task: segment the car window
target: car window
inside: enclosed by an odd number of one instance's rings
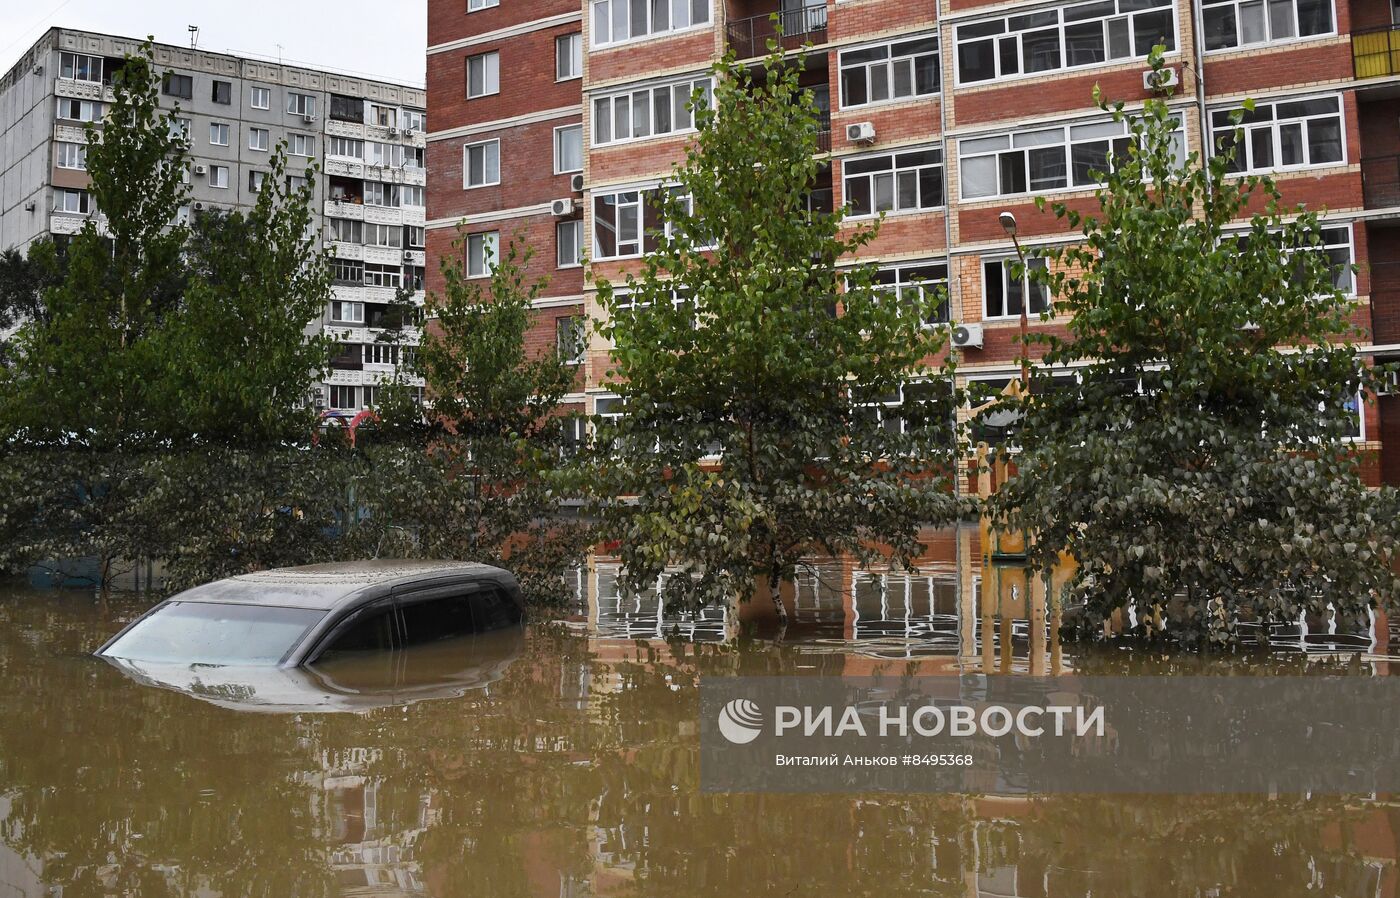
[[[401,609],[405,628],[405,645],[413,646],[470,634],[476,631],[469,594],[464,593],[429,600],[404,604]]]
[[[190,602],[171,602],[137,623],[103,653],[108,656],[137,661],[218,664],[266,664],[278,662],[325,613],[317,610],[269,606]]]
[[[501,589],[491,587],[480,590],[472,596],[478,631],[489,631],[514,625],[520,622],[520,612],[518,607]]]
[[[386,606],[381,609],[369,612],[336,637],[325,650],[320,653],[317,660],[324,660],[353,653],[386,651],[393,648],[393,626],[392,607]]]

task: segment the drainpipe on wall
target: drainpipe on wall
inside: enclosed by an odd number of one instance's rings
[[[1210,184],[1209,156],[1211,144],[1210,127],[1207,110],[1203,42],[1204,29],[1202,3],[1191,0],[1193,30],[1192,39],[1195,62],[1195,86],[1202,146],[1201,153],[1206,182]]]

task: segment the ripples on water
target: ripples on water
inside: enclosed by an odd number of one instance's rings
[[[338,681],[394,698],[363,713],[253,713],[237,710],[239,693],[223,687],[195,696],[140,683],[88,653],[149,601],[0,589],[0,896],[539,896],[945,895],[950,896],[1395,896],[1400,813],[1389,796],[1351,798],[1286,796],[1052,796],[1022,800],[972,796],[720,795],[699,792],[696,683],[707,674],[955,673],[978,663],[976,632],[961,630],[952,573],[874,575],[824,566],[804,572],[793,595],[794,618],[779,647],[748,636],[724,644],[731,621],[718,609],[695,615],[668,615],[654,596],[619,597],[614,569],[598,563],[578,573],[578,601],[561,623],[537,622],[483,675],[472,666],[471,645],[366,671],[337,672]],[[1329,658],[1176,659],[1119,652],[1068,653],[1065,665],[1091,672],[1201,672],[1230,665],[1294,672]],[[1389,675],[1388,660],[1344,658],[1352,673]],[[1025,666],[1030,640],[1022,624],[1010,642],[1017,668]]]

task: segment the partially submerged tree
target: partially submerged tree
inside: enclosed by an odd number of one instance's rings
[[[554,348],[534,353],[525,340],[538,319],[532,304],[547,284],[529,279],[526,269],[533,252],[517,237],[504,249],[485,284],[464,276],[460,238],[456,253],[443,261],[444,292],[429,299],[429,321],[415,355],[414,369],[424,378],[430,407],[424,419],[399,400],[386,410],[386,426],[372,433],[366,455],[373,471],[361,494],[371,517],[359,536],[374,543],[365,549],[437,557],[464,557],[503,564],[517,574],[534,600],[559,596],[564,570],[579,559],[587,544],[583,529],[561,518],[557,474],[562,459],[563,431],[557,410],[563,397],[576,388],[577,367]]]
[[[1173,135],[1181,124],[1163,99],[1150,99],[1138,114],[1095,94],[1100,108],[1131,128],[1127,153],[1107,161],[1096,213],[1085,215],[1057,202],[1053,214],[1082,235],[1081,242],[1037,251],[1049,269],[1031,272],[1052,292],[1056,313],[1067,317],[1067,336],[1036,335],[1045,346],[1044,366],[1036,369],[1018,433],[1017,475],[994,498],[1001,523],[1032,533],[1032,563],[1045,568],[1066,550],[1080,562],[1069,601],[1084,604],[1091,625],[1116,608],[1135,604],[1143,633],[1164,630],[1186,641],[1228,642],[1241,614],[1268,624],[1296,622],[1305,612],[1325,616],[1330,604],[1345,623],[1364,624],[1369,604],[1395,596],[1396,523],[1382,512],[1394,498],[1365,489],[1349,438],[1357,433],[1358,400],[1379,385],[1377,371],[1364,365],[1352,343],[1351,265],[1328,254],[1317,214],[1287,205],[1269,177],[1232,175],[1235,141],[1227,140],[1208,158],[1178,156]],[[1232,121],[1248,121],[1253,105],[1245,102]]]
[[[714,105],[692,98],[698,134],[670,187],[647,194],[641,220],[644,269],[624,285],[598,280],[599,301],[608,316],[600,331],[614,346],[610,386],[618,394],[623,414],[600,419],[596,480],[611,538],[620,545],[623,589],[650,589],[664,572],[668,600],[690,606],[747,598],[761,580],[781,617],[780,585],[793,578],[800,560],[813,554],[842,554],[909,565],[920,552],[919,528],[949,521],[956,511],[948,488],[953,448],[951,367],[932,372],[925,363],[942,349],[946,328],[928,327],[945,298],[932,287],[898,296],[877,287],[874,267],[850,260],[874,239],[876,226],[847,223],[843,212],[820,212],[809,199],[819,176],[818,119],[811,93],[799,85],[800,59],[775,50],[760,67],[743,68],[729,56],[715,67]]]

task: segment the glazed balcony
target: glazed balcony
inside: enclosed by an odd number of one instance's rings
[[[787,50],[795,50],[806,44],[821,44],[827,41],[828,9],[823,5],[784,10],[771,10],[762,14],[728,20],[726,28],[727,43],[740,60],[767,55],[769,40],[776,40],[781,29],[781,46]]]
[[[1400,155],[1363,157],[1360,161],[1364,205],[1365,209],[1384,209],[1400,207]]]

